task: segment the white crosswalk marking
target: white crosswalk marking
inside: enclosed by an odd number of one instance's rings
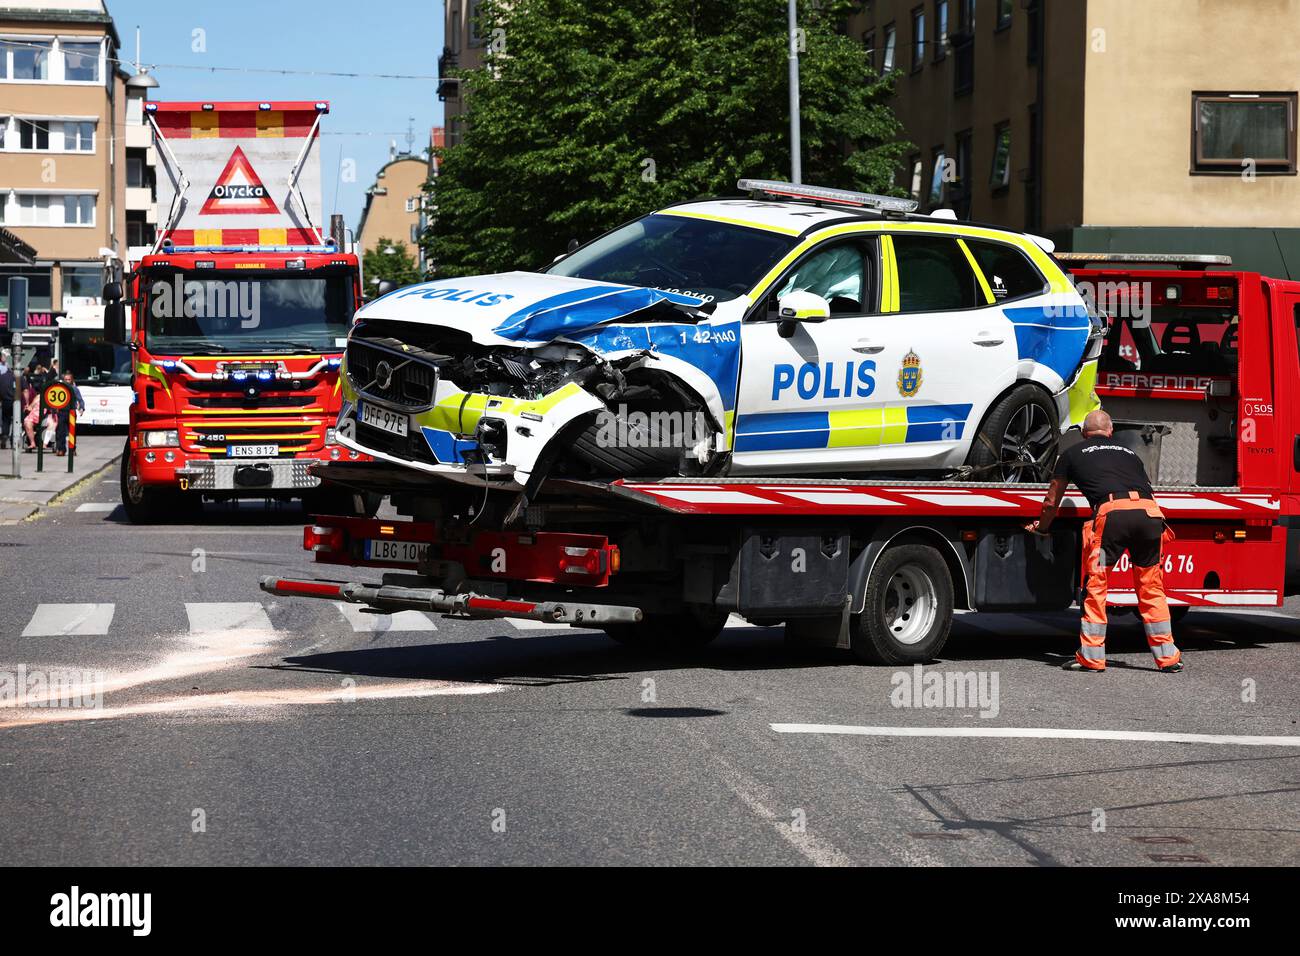
[[[228,602],[190,603],[185,604],[191,633],[216,633],[237,630],[256,629],[270,631],[273,627],[262,605],[257,602]]]
[[[116,608],[113,603],[41,603],[37,608],[23,633],[22,637],[39,637],[73,635],[107,635]]]
[[[424,632],[436,631],[437,627],[425,613],[417,610],[406,610],[391,614],[379,614],[367,613],[362,606],[345,602],[334,602],[337,609],[355,632],[419,631]]]
[[[75,511],[78,513],[110,513],[114,511],[119,507],[119,503],[115,502],[89,502],[78,505]]]

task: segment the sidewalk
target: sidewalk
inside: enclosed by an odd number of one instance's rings
[[[56,497],[87,477],[113,463],[121,456],[125,441],[124,434],[103,433],[83,434],[77,437],[74,469],[70,474],[67,469],[67,459],[55,457],[52,453],[45,453],[42,472],[36,472],[36,454],[21,454],[22,478],[16,479],[9,474],[11,461],[9,449],[0,450],[0,525],[21,521],[34,514]]]

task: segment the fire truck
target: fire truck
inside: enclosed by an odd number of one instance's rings
[[[132,522],[152,522],[188,512],[206,499],[303,498],[309,510],[350,513],[365,505],[348,492],[324,487],[308,468],[313,462],[360,461],[364,456],[335,444],[332,428],[339,409],[339,372],[345,340],[362,293],[357,255],[343,250],[343,236],[325,237],[321,227],[319,136],[327,102],[182,102],[145,104],[159,160],[159,205],[168,211],[152,248],[121,282],[109,283],[104,290],[106,335],[111,342],[128,344],[132,353],[129,433],[121,463],[121,496]]]
[[[470,618],[515,617],[601,629],[620,642],[655,651],[686,650],[717,637],[733,614],[759,625],[784,624],[787,639],[850,649],[864,662],[895,665],[933,660],[948,639],[953,611],[1055,611],[1076,603],[1082,578],[1081,527],[1090,510],[1082,496],[1069,492],[1049,536],[1027,533],[1023,525],[1038,515],[1046,486],[960,480],[741,478],[683,478],[547,481],[515,525],[502,527],[512,497],[495,491],[431,485],[428,476],[392,464],[329,462],[313,469],[355,490],[388,494],[400,520],[322,516],[304,530],[304,546],[321,566],[318,578],[263,577],[260,587],[273,594],[350,601],[383,612],[417,609]],[[1175,538],[1163,554],[1166,588],[1177,619],[1191,608],[1270,608],[1300,589],[1300,540],[1293,534],[1300,501],[1300,284],[1237,270],[1222,256],[1060,256],[1082,290],[1093,295],[1109,326],[1095,390],[1117,423],[1116,438],[1142,455]],[[1115,569],[1109,601],[1119,609],[1137,604],[1124,556]]]

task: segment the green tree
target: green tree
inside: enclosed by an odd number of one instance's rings
[[[738,177],[789,179],[786,4],[767,0],[639,0],[483,0],[477,29],[487,45],[484,67],[460,74],[470,111],[461,142],[441,151],[438,176],[427,187],[436,215],[422,242],[438,276],[451,276],[539,267],[563,251],[571,238],[586,240],[658,206],[703,195],[734,195]],[[906,145],[888,102],[891,81],[873,74],[865,47],[842,30],[852,0],[824,0],[799,5],[806,46],[800,54],[804,182],[836,187],[889,192]]]
[[[398,286],[407,285],[421,281],[423,277],[415,259],[404,243],[387,238],[380,237],[374,247],[365,251],[363,258],[363,273],[365,281],[369,288],[365,290],[366,295],[372,295],[377,280],[394,282]]]

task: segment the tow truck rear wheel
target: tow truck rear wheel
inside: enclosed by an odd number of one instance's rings
[[[954,603],[952,578],[945,560],[935,548],[921,544],[903,544],[888,548],[879,556],[867,582],[865,604],[862,613],[853,616],[850,623],[850,644],[857,657],[867,663],[893,665],[929,662],[939,654],[949,635]]]
[[[716,638],[724,629],[728,616],[726,612],[689,610],[673,614],[647,614],[640,622],[633,624],[611,624],[604,628],[607,635],[618,643],[640,650],[658,652],[683,652],[705,646]]]

